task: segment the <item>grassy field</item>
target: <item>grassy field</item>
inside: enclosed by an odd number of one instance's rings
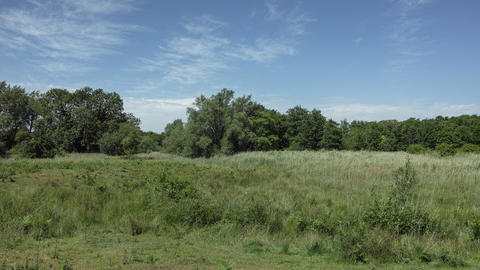
[[[410,155],[403,153],[317,151],[306,152],[258,152],[206,159],[190,159],[159,153],[145,154],[127,158],[106,156],[99,154],[74,154],[46,160],[0,159],[0,269],[370,269],[479,268],[480,264],[480,155],[473,154],[442,158],[430,155]]]

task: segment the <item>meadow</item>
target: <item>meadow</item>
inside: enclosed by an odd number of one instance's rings
[[[412,155],[404,152],[328,151],[272,151],[242,153],[231,156],[191,159],[157,152],[132,156],[114,157],[101,154],[70,154],[52,159],[12,159],[0,159],[0,269],[375,269],[480,268],[480,154],[461,154],[441,158],[433,152],[425,155]]]

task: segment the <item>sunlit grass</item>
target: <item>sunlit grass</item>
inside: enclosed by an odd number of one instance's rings
[[[469,261],[472,266],[478,265],[480,260],[480,241],[472,238],[472,230],[467,223],[474,217],[480,217],[480,154],[466,154],[443,158],[432,155],[411,155],[404,153],[325,151],[306,151],[302,152],[256,152],[202,159],[190,159],[162,153],[140,154],[137,158],[126,159],[98,154],[72,154],[48,160],[1,159],[0,173],[8,174],[7,181],[0,182],[0,246],[6,253],[8,267],[24,265],[27,254],[31,265],[38,256],[42,269],[59,268],[69,255],[76,269],[103,269],[124,267],[130,269],[219,269],[234,265],[234,269],[266,269],[273,265],[285,268],[357,268],[371,267],[384,261],[395,263],[395,268],[419,267],[442,263],[437,257],[428,265],[418,257],[422,254],[439,256],[447,251]],[[361,218],[363,212],[373,200],[373,195],[386,199],[395,181],[394,171],[405,164],[407,158],[417,173],[418,183],[413,190],[413,200],[418,207],[426,210],[437,223],[434,231],[419,235],[395,235],[380,228],[366,228],[363,248],[374,255],[379,246],[392,251],[391,259],[369,259],[367,265],[356,265],[342,259],[342,251],[339,245],[342,231],[348,234]],[[158,173],[163,168],[171,172],[171,176],[191,183],[199,193],[184,203],[175,201],[156,192],[146,179]],[[202,215],[220,214],[215,223],[208,225],[187,224],[178,209],[190,210],[208,203]],[[332,231],[319,231],[313,224],[321,220],[335,226]],[[55,244],[60,251],[59,259],[54,259]],[[124,256],[138,256],[124,263]],[[0,250],[0,269],[5,253]]]

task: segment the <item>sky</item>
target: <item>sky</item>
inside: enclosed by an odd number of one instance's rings
[[[480,113],[480,0],[333,0],[296,0],[182,0],[168,1],[146,0],[0,0],[0,81],[22,86],[28,91],[46,92],[52,88],[75,90],[87,86],[107,92],[116,92],[123,98],[125,111],[141,119],[141,130],[162,132],[167,124],[179,119],[187,120],[186,110],[200,94],[210,97],[225,88],[235,91],[235,96],[252,95],[252,100],[283,113],[298,105],[309,110],[319,109],[325,117],[338,121],[347,120],[379,121],[389,119],[405,120],[412,117],[419,119]]]

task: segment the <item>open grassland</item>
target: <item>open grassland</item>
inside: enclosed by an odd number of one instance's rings
[[[0,167],[0,269],[118,269],[370,269],[374,268],[411,269],[464,267],[480,268],[480,155],[472,154],[443,158],[427,155],[410,155],[403,153],[316,151],[299,152],[258,152],[206,159],[190,159],[159,153],[144,154],[128,158],[112,157],[99,154],[80,155],[76,154],[44,160],[2,159]]]

